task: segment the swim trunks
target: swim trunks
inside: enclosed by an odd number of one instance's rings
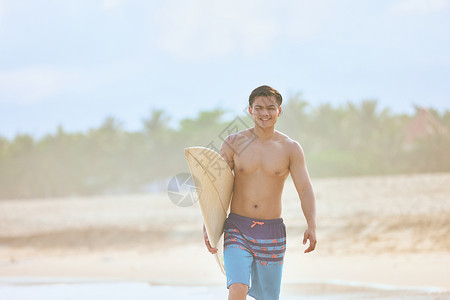
[[[227,278],[227,288],[234,283],[240,283],[245,284],[250,287],[247,294],[259,300],[270,300],[279,299],[283,262],[286,246],[286,231],[283,219],[275,219],[265,220],[249,218],[232,213],[231,212],[224,224],[224,261]]]

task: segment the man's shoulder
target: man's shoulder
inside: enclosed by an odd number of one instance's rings
[[[252,133],[252,129],[250,127],[249,129],[245,129],[235,133],[231,134],[230,134],[226,137],[224,141],[230,142],[232,143],[237,140],[254,137],[254,133]]]
[[[286,148],[286,155],[288,155],[290,159],[293,159],[297,157],[303,157],[304,153],[302,148],[299,142],[291,138],[285,134],[277,131],[277,134],[279,134],[279,140],[282,145],[285,150]]]
[[[248,141],[251,137],[251,134],[250,129],[246,129],[232,134],[230,134],[223,140],[222,147],[222,152],[227,153],[230,157],[234,154],[232,153],[240,152],[243,145],[248,145]]]
[[[277,139],[283,144],[283,146],[291,148],[295,148],[300,147],[300,143],[297,141],[291,138],[282,132],[276,131],[277,135]]]

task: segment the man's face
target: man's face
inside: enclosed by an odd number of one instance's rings
[[[255,124],[263,128],[267,127],[271,127],[275,125],[277,119],[281,112],[281,107],[277,103],[274,96],[267,97],[265,96],[257,96],[254,100],[252,107],[249,107],[249,114],[253,117]]]

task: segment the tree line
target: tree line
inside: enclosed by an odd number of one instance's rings
[[[50,134],[38,139],[26,134],[18,134],[11,141],[0,136],[0,199],[130,193],[164,190],[169,179],[179,173],[188,172],[183,149],[190,146],[203,146],[218,150],[227,135],[253,126],[253,121],[249,115],[244,114],[226,119],[226,110],[217,109],[198,113],[196,117],[182,119],[176,128],[170,127],[170,117],[163,110],[152,110],[147,118],[142,121],[142,130],[133,132],[126,131],[121,121],[113,117],[107,117],[101,126],[85,132],[67,132],[60,126],[54,134]],[[350,102],[339,106],[329,104],[311,105],[299,94],[292,97],[282,105],[283,112],[277,122],[276,129],[299,141],[305,152],[311,177],[350,176],[429,172],[450,172],[450,111],[439,112],[431,107],[428,111],[443,129],[426,135],[409,142],[405,140],[408,126],[419,115],[419,109],[412,115],[394,113],[387,109],[380,109],[376,100],[366,100],[359,103]]]

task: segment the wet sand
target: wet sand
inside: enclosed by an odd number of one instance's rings
[[[310,254],[303,254],[305,247],[301,243],[305,223],[293,184],[288,180],[284,193],[283,215],[288,231],[288,242],[282,288],[284,299],[300,299],[305,295],[319,297],[328,294],[339,298],[358,299],[363,294],[371,299],[445,299],[450,296],[450,270],[450,174],[422,174],[416,175],[319,179],[313,179],[317,200],[319,241],[317,250]],[[178,287],[205,287],[221,291],[225,281],[214,260],[204,248],[201,230],[202,221],[198,205],[186,208],[176,207],[165,193],[149,195],[136,195],[0,201],[0,287],[11,287],[12,281],[32,284],[47,279],[66,282],[72,279],[132,282],[144,282],[155,288],[163,286]]]

